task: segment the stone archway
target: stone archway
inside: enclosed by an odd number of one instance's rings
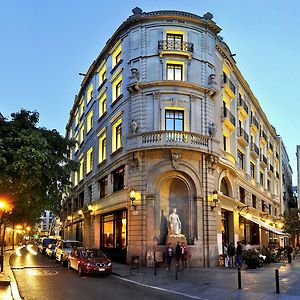
[[[177,212],[180,218],[182,225],[182,234],[184,234],[189,241],[190,237],[191,220],[190,215],[191,208],[190,197],[190,193],[186,184],[182,179],[175,177],[169,177],[161,183],[159,193],[159,199],[158,208],[160,212],[160,218],[158,244],[165,244],[168,232],[168,218],[173,208],[177,207]]]

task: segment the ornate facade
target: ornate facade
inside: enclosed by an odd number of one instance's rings
[[[221,30],[212,19],[212,14],[207,13],[201,17],[187,12],[167,11],[142,12],[140,8],[135,8],[132,15],[120,26],[109,40],[86,74],[74,103],[67,126],[67,136],[77,142],[76,147],[70,151],[70,157],[80,163],[79,171],[71,175],[75,193],[64,199],[62,213],[64,237],[82,240],[88,247],[100,247],[115,259],[129,263],[131,256],[138,255],[145,264],[148,253],[154,250],[161,251],[165,250],[168,231],[168,216],[175,207],[182,222],[182,231],[188,243],[192,266],[207,266],[215,264],[224,243],[242,241],[257,245],[279,242],[281,234],[279,215],[281,211],[281,155],[280,141],[250,88],[237,67],[229,48],[218,35]]]

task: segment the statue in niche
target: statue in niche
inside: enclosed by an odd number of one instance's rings
[[[172,163],[174,169],[179,169],[180,159],[181,158],[181,154],[177,153],[171,153]]]
[[[137,122],[133,119],[132,118],[131,125],[132,133],[136,133],[138,128],[138,126]]]
[[[177,209],[175,208],[173,208],[172,212],[169,216],[169,220],[168,218],[169,224],[169,235],[181,235],[181,229],[182,227],[180,219],[178,214],[177,213]]]

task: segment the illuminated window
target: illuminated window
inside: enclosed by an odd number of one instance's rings
[[[79,183],[82,179],[83,181],[84,169],[84,157],[82,156],[80,160],[79,175]]]
[[[78,136],[78,132],[76,132],[74,136],[75,142],[75,152],[79,151],[78,150],[79,144]]]
[[[91,84],[87,92],[87,102],[88,104],[93,97],[93,84]]]
[[[107,79],[106,66],[104,66],[99,72],[99,86],[101,86],[105,81]]]
[[[82,123],[80,127],[80,145],[83,143],[84,139],[84,123]]]
[[[122,93],[122,75],[121,75],[113,82],[112,87],[112,101],[114,102]]]
[[[93,125],[93,111],[90,111],[87,117],[87,133],[92,129]]]
[[[69,149],[69,157],[71,161],[72,159],[72,149]]]
[[[113,125],[112,130],[112,152],[116,151],[117,150],[122,147],[122,119],[120,119]]]
[[[112,59],[112,68],[113,68],[121,61],[122,57],[122,48],[120,45],[114,53],[113,52]]]
[[[99,163],[103,162],[102,161],[106,160],[107,143],[106,138],[106,134],[105,134],[101,136],[99,140]]]
[[[74,186],[77,186],[78,184],[78,173],[76,170],[74,173]]]
[[[77,126],[79,121],[78,109],[76,109],[74,117],[75,117],[75,126]]]
[[[107,108],[106,94],[105,94],[100,98],[99,103],[99,117],[100,117],[106,112]]]
[[[165,126],[166,130],[184,131],[184,111],[180,110],[166,110],[165,113]]]
[[[70,128],[69,131],[69,136],[68,134],[70,140],[71,138],[72,140],[72,128]]]
[[[80,117],[82,117],[84,113],[84,99],[83,96],[79,105],[80,107]]]
[[[183,64],[167,62],[167,80],[175,80],[182,81],[183,79]]]
[[[86,156],[87,162],[86,173],[88,173],[92,171],[93,167],[93,147],[91,147],[87,152]]]
[[[170,50],[183,50],[183,36],[184,35],[180,34],[167,33],[167,37],[166,35],[167,41],[167,49]]]

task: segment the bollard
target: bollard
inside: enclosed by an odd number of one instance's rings
[[[238,271],[238,289],[241,289],[241,269],[239,266]]]
[[[280,293],[279,284],[279,269],[275,269],[275,273],[276,287],[276,294],[279,294]]]
[[[178,277],[178,266],[179,266],[177,262],[176,261],[175,270],[175,278],[177,281]]]
[[[156,261],[154,259],[154,276],[158,275],[157,274],[156,265]]]

